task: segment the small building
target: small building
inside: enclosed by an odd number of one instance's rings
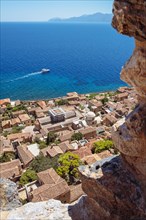
[[[16,126],[20,124],[21,122],[19,118],[17,116],[16,118],[12,118],[11,120],[12,126]]]
[[[37,173],[39,184],[40,182],[40,185],[44,184],[48,184],[52,185],[57,183],[63,180],[56,172],[53,168],[51,168],[44,171],[40,171],[42,172]]]
[[[86,120],[88,125],[91,125],[92,124],[94,120],[96,115],[95,114],[94,112],[90,111],[86,114]]]
[[[40,151],[42,152],[44,156],[50,156],[52,158],[60,154],[63,154],[63,152],[59,146],[55,146],[51,147],[49,146],[45,148]]]
[[[43,109],[46,108],[46,104],[45,101],[44,101],[41,100],[37,102],[37,105]]]
[[[116,118],[112,115],[107,114],[103,119],[103,124],[107,126],[112,126],[115,122],[116,124],[117,119],[118,118]]]
[[[31,119],[28,114],[22,114],[18,116],[21,122],[27,125],[30,125],[31,123]]]
[[[88,127],[84,129],[81,129],[80,131],[84,137],[84,138],[88,140],[88,139],[95,138],[97,136],[96,131],[96,127]]]
[[[23,166],[24,168],[29,166],[29,165],[32,161],[34,158],[33,154],[28,150],[26,146],[18,146],[17,149],[18,156],[23,164]]]
[[[0,106],[1,106],[5,105],[10,104],[10,99],[8,98],[4,99],[1,99],[0,102]]]
[[[65,111],[61,108],[60,107],[58,108],[59,107],[49,110],[49,113],[51,118],[51,122],[54,123],[65,121]]]
[[[47,125],[51,123],[51,117],[49,116],[45,117],[43,117],[38,119],[38,121],[40,125],[40,126]]]
[[[93,100],[89,101],[89,106],[90,106],[93,111],[94,109],[95,114],[96,113],[102,110],[102,107],[103,105],[101,101],[97,101],[96,99],[91,99]],[[95,108],[92,108],[93,107]]]
[[[64,153],[68,151],[70,151],[74,150],[74,149],[70,143],[69,145],[69,141],[66,141],[59,144],[60,149],[64,152],[62,153]]]
[[[81,160],[87,165],[90,165],[94,163],[98,160],[102,160],[101,159],[97,154],[94,154],[86,156]]]
[[[11,141],[10,142],[17,140],[18,141],[21,143],[22,142],[31,142],[32,140],[32,134],[28,133],[18,133],[14,134],[11,134],[7,136],[7,139]]]
[[[11,128],[12,127],[12,123],[11,120],[4,120],[6,121],[2,121],[2,128],[4,129]]]
[[[12,115],[14,118],[20,116],[21,114],[25,114],[25,110],[19,110],[21,111],[12,112]]]
[[[14,153],[15,152],[14,148],[10,142],[9,140],[1,138],[0,147],[0,155],[2,155],[4,153],[9,153],[7,152],[11,153]]]
[[[53,168],[51,168],[44,171],[40,172],[37,174],[39,183],[42,185],[36,189],[32,191],[31,197],[33,202],[44,201],[48,200],[49,199],[56,199],[60,200],[60,201],[65,203],[67,201],[69,190],[70,192],[69,186],[68,186],[66,181],[59,176]]]
[[[63,203],[67,203],[65,202],[67,201],[66,196],[68,199],[69,187],[66,182],[67,181],[63,180],[55,184],[49,185],[51,184],[44,184],[36,189],[32,191],[31,196],[32,203],[33,202],[48,201],[50,199],[54,199],[59,200]]]
[[[21,163],[19,159],[15,159],[17,160],[13,160],[9,162],[1,163],[0,164],[0,178],[5,178],[9,179],[14,180],[21,175],[22,172]]]
[[[98,117],[95,117],[94,122],[95,125],[101,125],[102,121],[102,118],[100,116],[96,116]]]
[[[78,155],[80,158],[81,159],[87,156],[92,155],[92,154],[91,150],[87,147],[80,147],[82,148],[77,149],[79,150],[73,151],[73,153]]]
[[[121,93],[115,96],[115,101],[121,101],[125,99],[127,99],[129,94],[126,92],[122,93]]]
[[[66,134],[60,136],[59,138],[61,142],[70,141],[71,141],[71,138],[74,133],[74,131],[71,131]]]

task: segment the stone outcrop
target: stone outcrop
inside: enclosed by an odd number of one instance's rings
[[[114,3],[113,8],[113,12],[114,16],[112,21],[112,25],[118,32],[123,34],[126,35],[134,37],[137,40],[141,41],[145,41],[146,39],[146,1],[144,0],[115,0]]]
[[[113,128],[112,138],[113,138],[115,146],[120,151],[120,156],[104,161],[98,162],[91,166],[80,167],[81,176],[83,185],[83,190],[88,195],[87,199],[92,200],[92,211],[94,209],[97,215],[92,218],[93,213],[91,210],[91,219],[95,219],[131,220],[145,220],[146,218],[146,0],[114,0],[113,11],[114,15],[112,23],[113,27],[121,33],[135,38],[135,49],[132,56],[122,69],[121,74],[121,79],[128,83],[130,85],[134,87],[138,95],[139,103],[126,119],[124,122],[115,124]]]
[[[115,28],[121,33],[131,36],[135,37],[135,49],[132,56],[129,60],[125,65],[121,72],[121,79],[128,83],[130,85],[134,87],[137,92],[139,100],[139,104],[131,114],[127,118],[124,124],[116,128],[114,126],[113,138],[115,142],[116,148],[120,151],[123,158],[127,166],[140,183],[146,202],[146,0],[126,0],[128,1],[120,0],[115,0],[113,9],[114,15],[112,23],[114,28]]]
[[[21,202],[19,200],[18,194],[17,187],[15,183],[7,179],[4,179],[0,178],[0,211],[6,211],[11,210],[13,209],[21,206]]]

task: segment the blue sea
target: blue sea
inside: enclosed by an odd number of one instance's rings
[[[44,23],[1,23],[1,65],[0,69],[1,75],[1,81],[0,98],[5,98],[9,97],[13,100],[19,99],[23,100],[44,99],[63,96],[68,92],[75,91],[79,93],[89,93],[113,90],[126,84],[120,80],[120,72],[122,67],[131,55],[134,47],[134,39],[119,34],[112,28],[110,24],[59,24],[51,24],[46,22]],[[42,75],[39,71],[43,68],[48,68],[52,71]]]

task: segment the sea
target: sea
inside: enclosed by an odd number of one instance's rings
[[[30,100],[47,99],[64,96],[66,93],[75,91],[81,94],[107,91],[114,90],[121,86],[125,86],[127,84],[120,80],[120,72],[122,67],[130,57],[134,48],[134,42],[133,38],[122,35],[112,28],[110,23],[82,23],[78,24],[72,23],[59,23],[39,22],[17,23],[1,22],[1,55],[0,78],[0,97],[1,99],[9,97],[12,100]],[[43,74],[40,72],[42,68],[49,68],[51,72]]]

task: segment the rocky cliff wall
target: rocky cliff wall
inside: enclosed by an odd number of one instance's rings
[[[98,162],[92,166],[80,167],[80,171],[83,184],[83,189],[88,196],[87,199],[93,200],[94,208],[96,215],[93,219],[104,219],[125,220],[129,219],[142,220],[146,220],[146,0],[114,0],[113,10],[114,16],[112,22],[113,26],[119,33],[134,37],[135,39],[135,49],[131,57],[122,69],[121,74],[121,79],[128,83],[130,85],[134,87],[138,95],[139,103],[126,119],[124,124],[122,120],[114,125],[112,136],[115,145],[121,154],[117,157],[111,159],[107,161]],[[99,218],[98,217],[102,212],[103,216]]]

